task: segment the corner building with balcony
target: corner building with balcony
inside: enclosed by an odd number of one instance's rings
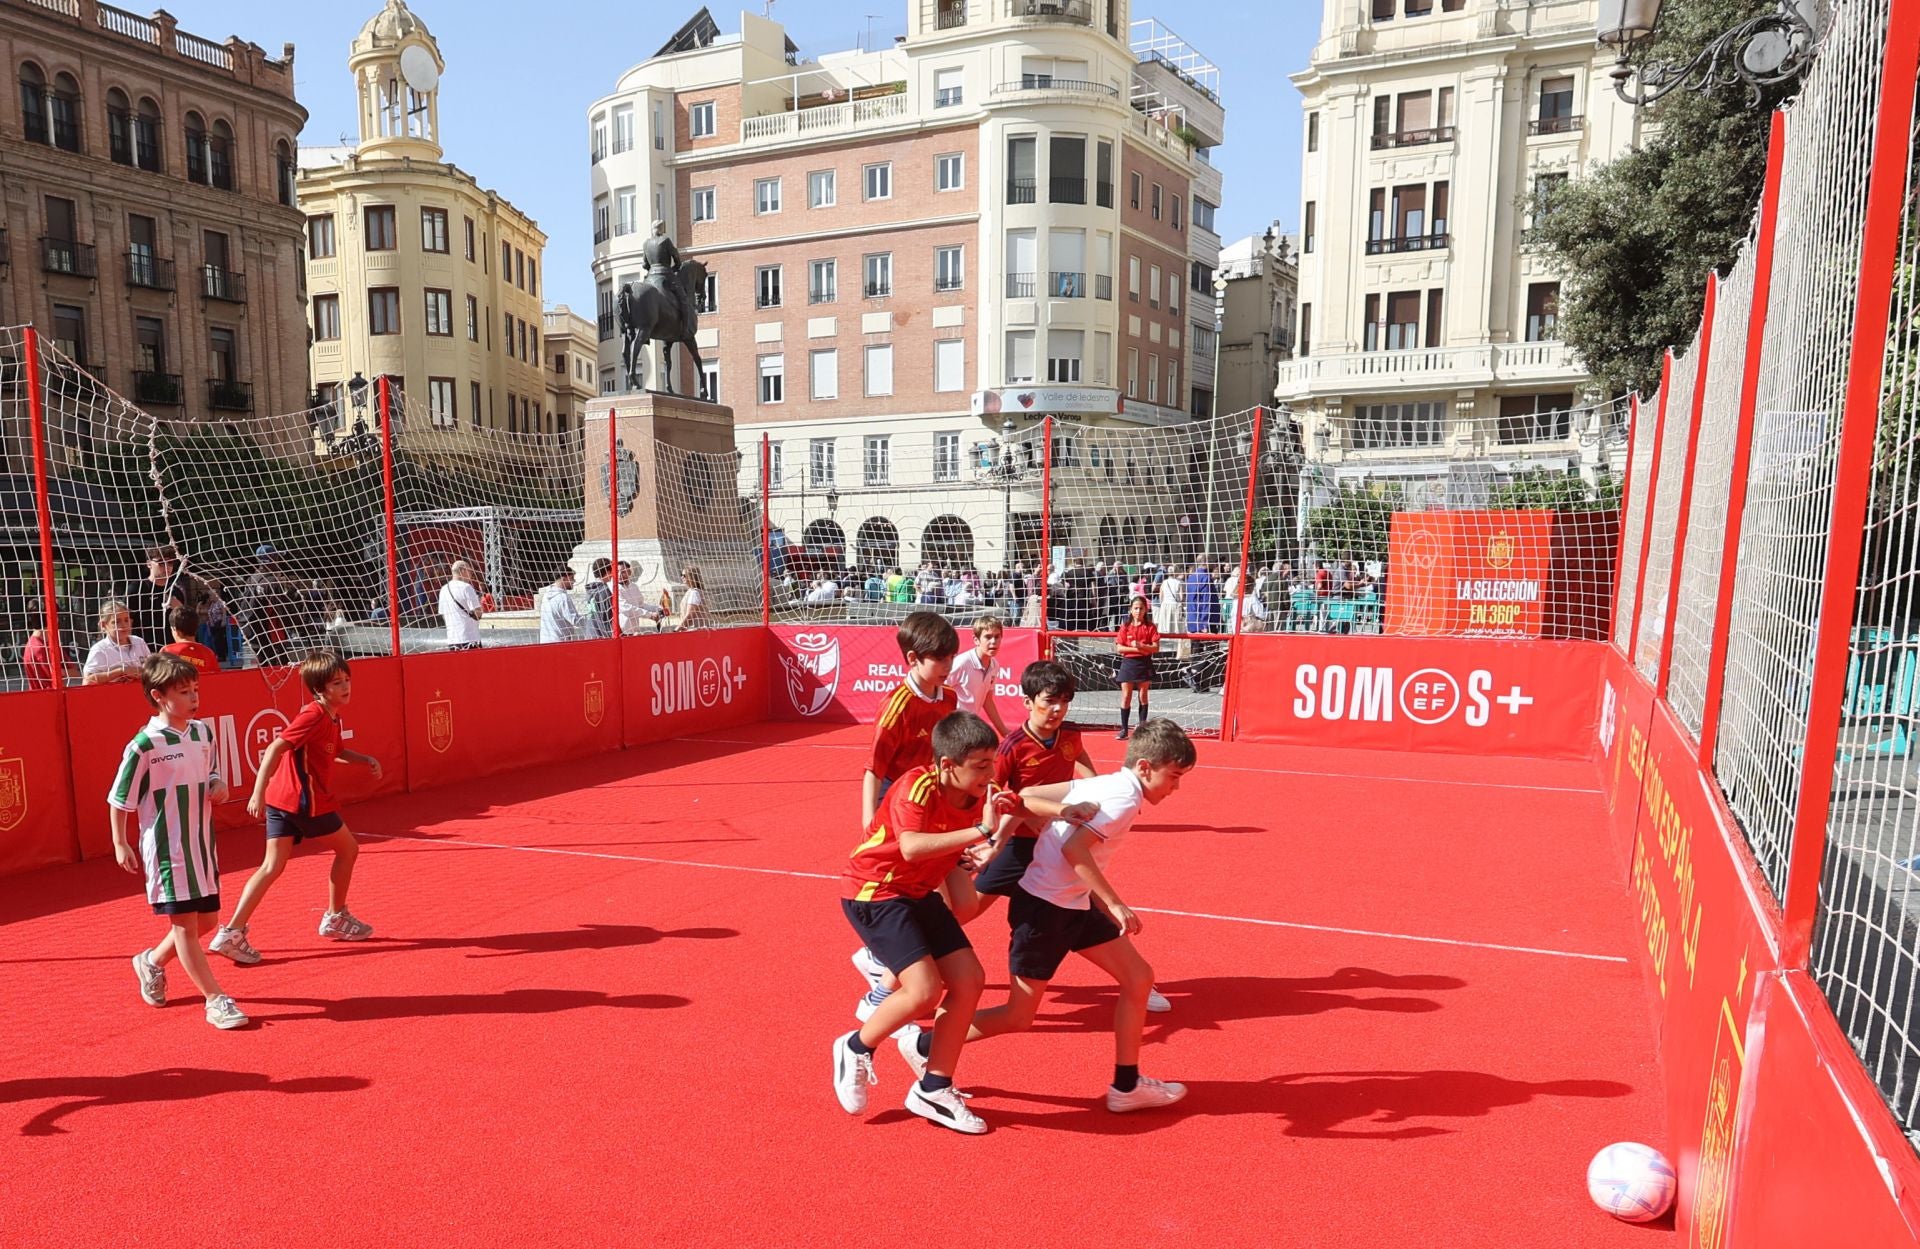
[[[349,62],[358,104],[359,141],[355,146],[304,150],[298,184],[299,205],[305,211],[315,400],[339,415],[318,428],[322,436],[346,431],[357,415],[346,407],[356,391],[365,397],[366,424],[377,427],[374,382],[383,374],[405,394],[407,417],[446,430],[490,429],[525,434],[556,431],[559,422],[547,396],[540,283],[545,235],[533,220],[442,156],[439,102],[444,61],[429,29],[401,0],[389,0],[353,40]]]
[[[1597,0],[1326,0],[1321,36],[1308,69],[1292,76],[1305,101],[1296,359],[1279,364],[1275,397],[1299,417],[1306,459],[1301,515],[1341,484],[1399,485],[1411,503],[1477,507],[1497,484],[1531,468],[1580,473],[1589,481],[1618,466],[1620,423],[1594,404],[1585,372],[1556,332],[1559,281],[1526,240],[1533,210],[1567,180],[1630,149],[1638,139],[1636,112],[1611,89],[1609,60],[1594,48]]]
[[[0,45],[12,83],[0,107],[0,324],[32,322],[47,341],[105,385],[159,416],[204,419],[245,412],[290,413],[304,406],[307,378],[300,220],[293,189],[296,142],[308,114],[294,99],[293,47],[286,44],[278,61],[237,37],[218,44],[181,30],[164,11],[149,18],[90,0],[24,0],[0,6]]]
[[[938,564],[996,569],[1039,560],[1037,418],[1056,416],[1056,475],[1101,465],[1102,446],[1146,427],[1187,432],[1210,403],[1211,373],[1196,370],[1191,322],[1211,324],[1212,216],[1220,179],[1204,157],[1225,131],[1211,66],[1152,24],[1129,21],[1129,0],[913,0],[906,35],[891,47],[803,59],[777,23],[745,13],[738,34],[723,34],[704,9],[589,109],[602,393],[625,391],[616,308],[619,289],[645,280],[642,252],[652,221],[664,219],[683,256],[707,267],[698,344],[710,388],[734,412],[745,481],[756,491],[763,434],[771,443],[771,519],[794,542],[839,553],[861,568]],[[1119,550],[1120,525],[1092,515],[1055,522],[1055,545],[1094,547],[1102,557],[1154,558],[1146,523],[1173,492],[1141,489],[1115,503],[1136,513],[1136,545]],[[696,392],[691,362],[676,350],[677,390]],[[1204,308],[1192,293],[1196,255],[1208,266]]]

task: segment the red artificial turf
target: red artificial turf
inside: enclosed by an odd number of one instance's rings
[[[351,905],[378,933],[357,947],[317,939],[327,860],[301,854],[253,921],[261,966],[214,968],[258,1026],[216,1033],[177,966],[167,1010],[141,1004],[127,958],[158,933],[133,879],[104,861],[0,881],[0,952],[11,990],[0,1032],[5,1245],[520,1246],[1189,1245],[1646,1246],[1672,1234],[1614,1223],[1585,1198],[1586,1160],[1616,1139],[1665,1144],[1661,1092],[1630,901],[1589,766],[1201,744],[1201,765],[1176,797],[1143,815],[1112,873],[1124,897],[1147,912],[1141,944],[1175,1010],[1150,1020],[1142,1070],[1191,1085],[1188,1101],[1166,1112],[1114,1117],[1099,1102],[1111,1070],[1111,990],[1071,960],[1034,1030],[966,1050],[957,1076],[993,1132],[964,1139],[905,1115],[906,1067],[883,1049],[872,1111],[854,1120],[833,1101],[828,1052],[860,993],[836,877],[857,836],[861,728],[817,733],[766,725],[361,805],[348,816],[366,840]],[[257,832],[222,839],[228,907],[260,854]],[[971,929],[999,1000],[1006,962],[1003,911]]]

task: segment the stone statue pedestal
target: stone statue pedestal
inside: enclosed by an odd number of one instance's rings
[[[584,539],[569,560],[583,588],[590,580],[593,560],[615,557],[614,528],[617,509],[617,559],[633,563],[633,581],[652,604],[663,587],[678,592],[684,587],[683,570],[691,566],[700,569],[708,608],[717,615],[760,609],[759,500],[743,505],[731,407],[651,391],[593,398],[583,413]],[[608,425],[613,423],[615,469],[610,475]],[[617,507],[609,487],[610,480],[618,484]]]

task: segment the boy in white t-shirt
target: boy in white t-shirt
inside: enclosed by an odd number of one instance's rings
[[[955,691],[959,709],[987,720],[1003,740],[1009,731],[998,709],[994,694],[995,660],[1005,625],[997,614],[987,613],[976,619],[972,626],[975,646],[955,658],[946,683]]]
[[[1038,837],[1033,859],[1010,898],[1009,998],[1006,1004],[976,1013],[969,1041],[1029,1028],[1052,978],[1068,953],[1077,953],[1113,977],[1121,989],[1115,1012],[1116,1077],[1106,1093],[1106,1108],[1117,1113],[1169,1105],[1186,1096],[1186,1086],[1140,1076],[1139,1053],[1154,972],[1129,940],[1143,925],[1108,882],[1106,867],[1143,805],[1157,804],[1174,793],[1196,761],[1195,746],[1180,727],[1168,719],[1153,719],[1141,724],[1129,741],[1125,766],[1115,773],[1021,791],[1022,804],[1032,813],[1053,819]]]

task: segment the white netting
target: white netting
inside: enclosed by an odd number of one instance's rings
[[[1632,407],[1634,428],[1631,443],[1631,458],[1621,519],[1622,538],[1612,630],[1613,643],[1625,654],[1631,655],[1635,612],[1640,603],[1640,569],[1646,519],[1651,491],[1651,475],[1657,454],[1658,418],[1660,395],[1640,398]]]
[[[1696,738],[1701,731],[1707,668],[1724,564],[1727,508],[1751,322],[1755,266],[1751,236],[1743,255],[1718,288],[1698,448],[1679,583],[1673,589],[1677,602],[1668,687],[1671,704]]]
[[[1698,339],[1673,360],[1664,389],[1663,433],[1654,486],[1652,522],[1646,538],[1646,571],[1642,582],[1639,631],[1634,652],[1636,666],[1649,682],[1657,681],[1664,634],[1676,530],[1693,419],[1699,359]]]
[[[633,565],[635,582],[651,607],[664,612],[656,627],[717,627],[760,624],[763,617],[763,576],[761,506],[758,489],[745,493],[739,486],[757,466],[757,456],[733,451],[695,451],[655,442],[650,495],[657,510],[657,534],[644,538],[620,534],[620,559]]]
[[[1828,766],[1828,760],[1803,761],[1816,622],[1827,562],[1833,463],[1853,329],[1865,207],[1887,5],[1885,0],[1838,5],[1819,58],[1789,118],[1777,237],[1735,588],[1715,769],[1727,799],[1775,896],[1783,896],[1804,766]]]
[[[1920,884],[1920,780],[1914,772],[1916,667],[1920,667],[1920,399],[1920,215],[1915,206],[1920,186],[1910,153],[1905,175],[1905,212],[1897,255],[1864,257],[1867,266],[1894,266],[1895,288],[1880,394],[1879,429],[1849,659],[1839,762],[1835,774],[1811,967],[1849,1038],[1910,1136],[1920,1137]],[[1878,35],[1883,5],[1868,5],[1857,15],[1862,57]],[[1863,72],[1847,98],[1870,121],[1873,76]],[[1828,576],[1847,576],[1852,570],[1829,567]]]

